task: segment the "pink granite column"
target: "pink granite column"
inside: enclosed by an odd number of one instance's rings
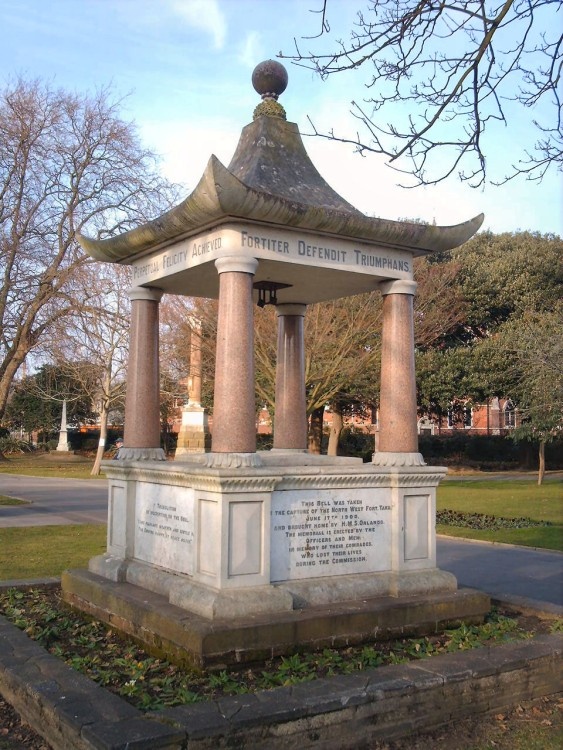
[[[276,307],[278,324],[274,434],[274,450],[307,452],[307,427],[305,377],[304,322],[306,304],[283,304]]]
[[[124,446],[120,450],[118,456],[119,460],[165,460],[164,452],[160,446],[160,394],[159,371],[159,303],[162,296],[162,290],[139,287],[135,287],[128,292],[131,300],[131,319],[125,414]]]
[[[212,453],[256,453],[256,409],[255,405],[253,301],[253,277],[259,262],[253,258],[234,256],[217,259],[215,264],[220,276],[216,355],[212,441]]]
[[[420,465],[424,463],[418,451],[416,385],[414,359],[413,297],[416,289],[416,282],[407,280],[381,282],[380,288],[384,297],[383,304],[379,437],[378,452],[374,454],[374,463],[381,465]]]

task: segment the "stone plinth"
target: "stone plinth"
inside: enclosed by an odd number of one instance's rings
[[[461,621],[471,624],[481,623],[491,607],[489,597],[472,589],[396,597],[364,597],[355,601],[284,610],[274,615],[251,611],[245,615],[211,620],[169,603],[167,597],[129,583],[116,583],[89,571],[66,571],[62,578],[64,597],[68,603],[133,637],[155,656],[186,666],[221,668],[255,662],[294,652],[305,647],[316,649],[341,647],[397,637],[421,636],[455,626]]]
[[[103,466],[109,480],[108,553],[91,560],[88,573],[75,572],[66,576],[63,587],[67,601],[102,610],[111,590],[111,610],[121,618],[121,592],[150,592],[196,621],[238,630],[250,619],[262,617],[267,631],[283,616],[289,624],[298,612],[309,611],[311,624],[318,615],[324,623],[334,607],[339,613],[356,611],[361,602],[381,599],[399,604],[406,597],[415,597],[419,603],[432,596],[451,603],[447,620],[465,616],[453,606],[458,595],[455,577],[435,567],[435,490],[446,469],[425,466],[379,467],[354,459],[275,452],[254,453],[254,465],[246,465],[243,454],[205,454],[188,456],[179,464],[129,461],[105,462]],[[293,650],[302,640],[298,633],[275,646],[279,653]],[[181,647],[190,652],[191,635],[187,634]],[[414,628],[423,627],[418,615],[414,615]],[[479,617],[487,609],[480,598]],[[131,628],[139,621],[131,614]],[[311,633],[302,642],[310,642]]]
[[[199,405],[191,405],[189,404],[182,409],[182,422],[178,435],[175,459],[178,460],[193,453],[202,453],[210,450],[211,442],[211,436],[209,430],[207,410]]]

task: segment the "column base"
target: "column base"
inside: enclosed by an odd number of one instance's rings
[[[406,467],[425,466],[426,464],[421,453],[389,452],[380,451],[373,454],[372,459],[372,463],[375,465],[385,467]]]
[[[256,453],[239,453],[227,452],[223,453],[217,452],[206,453],[199,461],[200,465],[210,468],[230,468],[253,467],[258,467],[262,465],[261,457]]]
[[[166,457],[163,448],[135,448],[121,447],[116,455],[115,459],[121,461],[166,461]]]
[[[278,448],[274,447],[270,449],[270,453],[283,454],[308,454],[308,448]]]

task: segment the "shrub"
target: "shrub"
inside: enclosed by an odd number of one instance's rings
[[[362,458],[364,462],[368,462],[372,460],[372,456],[374,451],[374,435],[363,431],[348,427],[345,427],[342,431],[340,436],[338,454],[344,456],[352,456]]]
[[[7,455],[22,454],[34,451],[34,448],[32,444],[22,440],[8,436],[8,437],[0,437],[0,453]]]
[[[273,433],[268,433],[266,434],[258,433],[256,437],[257,445],[257,450],[262,451],[271,450],[273,447]]]

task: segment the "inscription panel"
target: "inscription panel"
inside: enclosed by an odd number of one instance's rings
[[[396,249],[375,247],[365,243],[337,238],[326,239],[320,236],[280,228],[276,229],[247,225],[226,226],[215,231],[176,242],[165,249],[144,257],[132,263],[134,284],[147,284],[214,260],[224,255],[246,253],[251,257],[300,265],[312,268],[326,268],[372,275],[382,278],[411,279],[413,273],[411,252]]]
[[[363,489],[307,490],[280,491],[272,493],[271,518],[271,581],[278,581],[369,572],[381,572],[391,569],[391,509],[388,491],[384,489],[362,488]]]
[[[136,503],[135,553],[137,559],[177,572],[192,575],[193,571],[194,523],[194,494],[192,489],[145,483],[139,483],[137,488]]]

